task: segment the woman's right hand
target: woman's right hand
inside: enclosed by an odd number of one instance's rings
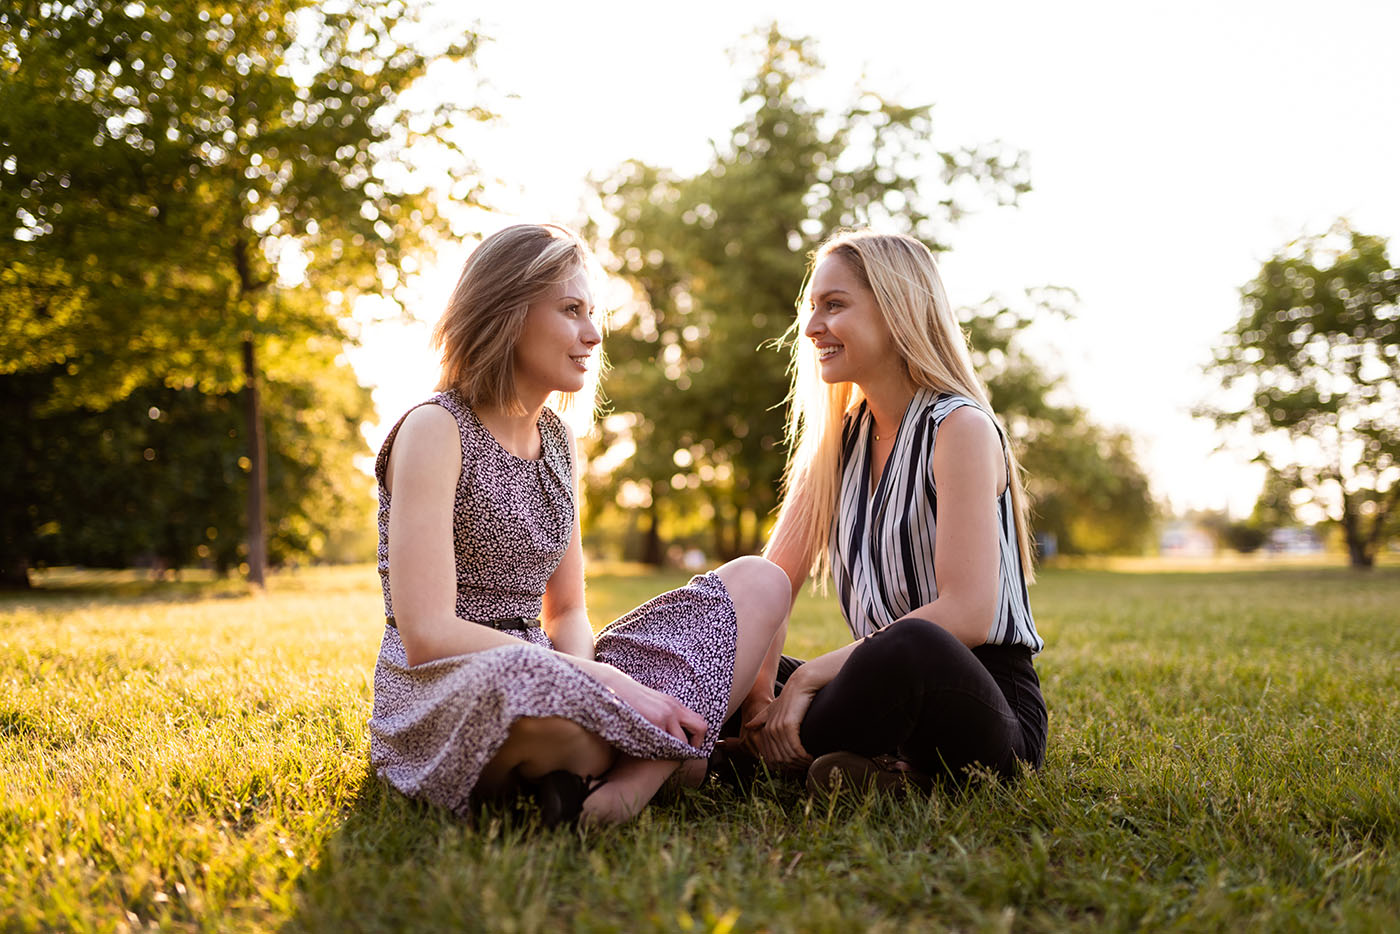
[[[589,668],[590,673],[648,721],[682,742],[697,748],[703,744],[708,727],[706,720],[672,696],[645,686],[620,670],[601,662],[591,662],[597,669]]]
[[[801,723],[817,689],[810,687],[795,672],[775,700],[743,724],[743,729],[760,756],[768,762],[793,767],[809,765],[812,758],[802,745],[800,738]]]

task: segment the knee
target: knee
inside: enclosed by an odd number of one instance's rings
[[[791,584],[785,572],[773,562],[759,556],[739,557],[727,563],[716,571],[724,583],[744,623],[763,626],[774,632],[787,616],[791,600]]]
[[[918,672],[928,672],[932,661],[946,655],[953,644],[962,645],[946,630],[931,621],[915,618],[904,618],[866,638],[860,649],[869,662],[891,671],[908,669]]]

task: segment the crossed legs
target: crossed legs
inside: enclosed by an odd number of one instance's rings
[[[727,563],[715,572],[722,580],[735,608],[738,629],[734,674],[727,706],[726,717],[736,711],[752,685],[775,634],[785,619],[789,608],[790,584],[784,572],[771,562],[757,556],[746,556]],[[636,815],[677,768],[683,769],[683,776],[703,775],[705,760],[695,759],[682,763],[675,760],[648,760],[622,756],[607,776],[607,781],[584,801],[583,816],[584,821],[603,823],[622,822]],[[722,723],[709,723],[708,728],[714,736],[721,728]]]

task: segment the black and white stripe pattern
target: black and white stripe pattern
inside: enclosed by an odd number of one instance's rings
[[[831,536],[831,563],[841,609],[855,638],[862,638],[937,598],[934,564],[936,493],[932,464],[936,434],[944,418],[959,407],[978,404],[968,398],[919,388],[907,408],[896,435],[894,447],[872,496],[869,486],[873,418],[865,401],[847,417],[843,432],[840,501]],[[1038,653],[1044,645],[1035,627],[1019,553],[1010,487],[997,498],[1000,547],[998,613],[987,640],[989,644],[1023,645]]]

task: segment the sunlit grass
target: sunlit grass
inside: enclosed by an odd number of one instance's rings
[[[490,820],[469,826],[387,792],[368,775],[366,727],[382,609],[375,570],[363,567],[278,576],[260,597],[231,582],[148,582],[135,575],[48,577],[52,590],[0,598],[0,929],[328,930],[441,929],[735,930],[1385,929],[1400,910],[1400,570],[1282,569],[1210,574],[1049,570],[1035,590],[1037,616],[1050,647],[1038,661],[1053,720],[1046,769],[1011,788],[996,786],[915,803],[863,798],[811,803],[797,788],[767,782],[746,799],[721,786],[669,794],[633,825],[580,837]],[[590,579],[590,602],[599,624],[684,577],[599,565]],[[845,629],[830,601],[803,596],[789,650],[808,655],[841,643]]]

